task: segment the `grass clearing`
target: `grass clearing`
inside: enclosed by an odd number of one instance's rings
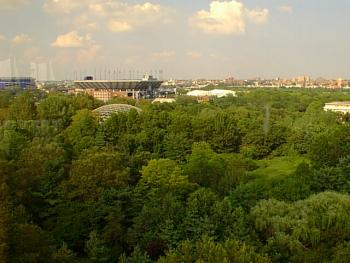
[[[307,158],[298,156],[296,157],[276,157],[272,159],[257,161],[258,166],[260,167],[258,169],[251,172],[250,174],[256,177],[256,178],[273,179],[280,177],[284,177],[288,176],[294,172],[300,163],[304,162],[308,163],[310,162]]]

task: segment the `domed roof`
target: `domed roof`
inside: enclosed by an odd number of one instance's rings
[[[128,112],[131,110],[135,110],[139,112],[143,111],[141,109],[131,105],[125,104],[109,104],[96,109],[92,112],[94,112],[98,113],[101,118],[104,119],[109,118],[112,114],[117,113],[124,112]]]

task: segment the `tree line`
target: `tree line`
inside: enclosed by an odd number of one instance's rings
[[[172,263],[181,262],[350,262],[350,127],[347,117],[323,111],[323,103],[336,100],[350,100],[350,93],[340,92],[289,90],[254,90],[240,92],[238,96],[214,99],[206,103],[200,103],[186,96],[180,97],[172,104],[152,104],[148,101],[114,99],[108,103],[126,103],[138,106],[142,111],[119,112],[102,122],[94,111],[103,104],[91,97],[83,95],[73,96],[32,91],[8,90],[0,91],[0,262],[52,262],[56,263],[113,262],[131,263],[146,262]]]

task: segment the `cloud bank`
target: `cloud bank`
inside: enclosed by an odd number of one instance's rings
[[[164,6],[147,2],[140,4],[130,4],[126,2],[107,0],[81,0],[77,1],[67,0],[47,0],[43,6],[43,10],[48,14],[55,15],[61,20],[66,20],[68,25],[72,27],[76,30],[93,31],[99,29],[107,29],[111,32],[116,33],[129,32],[146,26],[153,25],[158,26],[168,22],[171,15],[170,9]]]
[[[20,34],[18,35],[17,35],[12,39],[12,43],[16,45],[28,44],[32,42],[32,38],[28,35],[26,34]]]
[[[89,35],[84,36],[80,36],[76,31],[69,32],[69,33],[57,36],[56,40],[52,43],[52,46],[58,48],[79,48],[83,47],[88,46],[92,43],[91,36]]]
[[[29,0],[0,0],[0,9],[13,9],[21,7],[27,5],[32,1]]]
[[[285,13],[292,14],[294,10],[293,11],[293,7],[288,5],[283,5],[285,6],[280,6],[279,9],[280,11]]]

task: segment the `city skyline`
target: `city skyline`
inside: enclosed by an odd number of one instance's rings
[[[313,78],[322,77],[333,79],[341,78],[350,79],[350,56],[346,49],[349,38],[345,32],[350,20],[346,13],[350,5],[348,1],[342,0],[332,1],[278,1],[274,0],[216,1],[192,1],[190,6],[187,1],[182,0],[174,2],[169,0],[145,1],[82,0],[78,1],[60,0],[0,0],[1,9],[0,42],[0,61],[14,55],[22,61],[40,64],[53,62],[56,79],[63,79],[72,74],[73,70],[90,71],[107,68],[144,69],[164,69],[165,78],[224,78],[230,76],[241,79],[254,77],[271,78],[279,77],[286,78],[307,74]]]

